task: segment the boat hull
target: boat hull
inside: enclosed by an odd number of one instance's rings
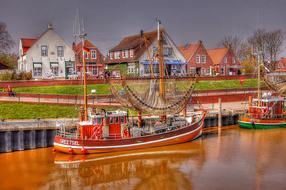
[[[73,139],[65,138],[60,136],[56,136],[54,142],[54,149],[57,151],[72,154],[81,154],[102,153],[111,152],[132,150],[162,146],[171,145],[175,144],[182,143],[193,140],[201,136],[202,132],[203,122],[203,117],[199,122],[195,123],[183,128],[168,132],[160,134],[151,135],[140,137],[135,138],[119,139],[97,140],[87,140]]]
[[[246,117],[245,117],[238,121],[239,125],[241,128],[254,129],[264,129],[281,128],[286,127],[286,119],[253,119]]]

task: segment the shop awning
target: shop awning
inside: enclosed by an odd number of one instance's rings
[[[59,67],[59,64],[57,63],[51,63],[51,67]]]
[[[170,60],[166,59],[168,60],[164,60],[164,63],[168,65],[182,65],[187,63],[180,61],[182,60]],[[151,64],[150,63],[150,61],[146,60],[145,59],[142,63],[145,65]],[[152,64],[158,64],[158,61],[153,61]]]
[[[41,68],[42,66],[42,64],[40,63],[35,63],[33,64],[34,68]]]

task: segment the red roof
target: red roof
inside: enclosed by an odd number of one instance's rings
[[[211,58],[212,60],[215,65],[220,64],[222,60],[227,53],[229,49],[227,48],[216,48],[214,49],[208,49],[207,52]]]
[[[23,54],[27,54],[26,53],[31,46],[39,39],[36,38],[21,38],[21,42],[23,51]]]
[[[199,47],[201,42],[201,41],[198,42],[193,44],[189,43],[185,45],[180,46],[179,48],[182,53],[187,61],[193,57],[193,56]]]

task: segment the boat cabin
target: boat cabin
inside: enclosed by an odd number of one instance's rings
[[[79,126],[80,130],[80,135],[81,139],[94,139],[109,138],[113,139],[114,138],[121,138],[126,136],[130,134],[128,133],[127,120],[127,112],[123,111],[115,111],[109,112],[110,111],[103,113],[89,114],[89,120],[80,122]]]
[[[285,107],[284,104],[285,100],[281,97],[273,96],[270,94],[264,94],[261,99],[256,98],[252,99],[252,102],[250,102],[249,110],[248,111],[250,115],[254,118],[258,119],[267,118],[281,118],[283,115]]]

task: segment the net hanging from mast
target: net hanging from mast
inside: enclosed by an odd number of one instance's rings
[[[182,81],[174,79],[165,79],[166,90],[165,93],[165,98],[162,98],[159,94],[159,79],[152,79],[150,80],[146,80],[122,81],[121,87],[118,85],[111,84],[111,91],[115,98],[125,107],[134,109],[145,113],[156,114],[175,114],[181,112],[185,108],[189,101],[192,95],[194,88],[195,84],[195,80]]]
[[[269,88],[277,93],[281,96],[286,97],[286,74],[285,74],[281,72],[275,72],[271,73],[268,73],[264,75],[263,79],[265,83]]]

